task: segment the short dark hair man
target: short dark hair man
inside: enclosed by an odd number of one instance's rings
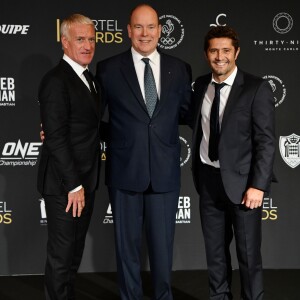
[[[262,204],[264,192],[268,192],[272,178],[272,172],[275,149],[274,118],[274,100],[269,83],[258,77],[246,73],[237,68],[236,61],[240,51],[238,36],[234,30],[227,26],[218,26],[211,29],[205,37],[204,46],[204,53],[213,73],[197,78],[194,85],[195,120],[193,138],[193,161],[192,165],[194,182],[200,197],[200,214],[205,243],[210,290],[210,298],[215,300],[232,299],[231,288],[231,276],[232,268],[229,248],[234,233],[241,280],[241,296],[243,300],[262,300],[264,295],[261,252],[261,232]]]

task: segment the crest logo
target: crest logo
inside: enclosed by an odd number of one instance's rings
[[[172,15],[164,15],[160,17],[159,17],[162,27],[162,32],[161,37],[159,41],[158,46],[163,49],[172,49],[177,47],[182,41],[184,37],[184,28],[180,20],[176,17]]]
[[[286,164],[293,168],[297,167],[300,163],[300,136],[297,135],[293,133],[294,134],[292,134],[288,136],[280,136],[279,144],[280,152],[281,155]]]
[[[286,96],[286,88],[282,80],[279,78],[273,75],[265,75],[263,78],[263,79],[267,79],[272,89],[274,96],[275,103],[275,107],[278,107],[284,100]]]
[[[190,158],[191,154],[191,149],[189,144],[188,144],[187,140],[180,136],[179,137],[179,138],[181,146],[181,150],[180,165],[182,167],[187,163]]]

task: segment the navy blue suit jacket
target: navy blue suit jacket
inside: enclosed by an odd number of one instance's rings
[[[98,63],[96,78],[101,84],[103,100],[107,105],[109,115],[108,130],[108,145],[106,167],[106,184],[111,187],[130,191],[143,192],[148,188],[150,183],[154,192],[166,192],[178,189],[180,185],[180,147],[178,125],[185,117],[191,100],[191,69],[189,65],[174,57],[161,53],[161,96],[151,119],[148,114],[134,66],[131,50]]]

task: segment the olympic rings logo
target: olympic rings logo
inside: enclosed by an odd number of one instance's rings
[[[166,37],[161,37],[160,41],[165,45],[171,45],[175,42],[175,38],[171,37],[173,38],[168,37],[164,38]]]

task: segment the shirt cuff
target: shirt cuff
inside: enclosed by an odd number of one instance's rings
[[[73,193],[79,191],[82,187],[82,185],[79,186],[70,191],[69,192],[69,193]]]

